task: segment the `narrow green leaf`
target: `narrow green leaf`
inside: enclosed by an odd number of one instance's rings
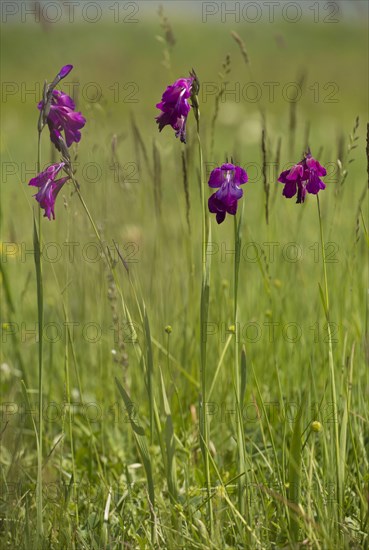
[[[302,429],[302,405],[300,405],[299,411],[298,411],[292,436],[289,459],[289,487],[288,494],[290,502],[298,507],[300,500],[301,472],[302,460],[302,447],[301,443]],[[299,516],[294,510],[290,511],[290,534],[291,540],[294,544],[298,541],[299,533]]]
[[[176,451],[175,438],[171,411],[165,388],[164,380],[160,369],[162,392],[165,416],[166,416],[166,428],[165,432],[166,448],[166,469],[168,488],[172,500],[176,501],[178,492],[177,490],[176,467],[175,455]]]
[[[324,292],[319,282],[318,284],[319,286],[319,290],[320,296],[324,310],[326,318],[328,319],[328,311],[326,303],[326,298],[324,294]]]
[[[241,410],[243,409],[243,405],[245,396],[246,389],[247,373],[246,352],[245,346],[243,346],[242,349],[241,354],[240,375],[240,406]]]
[[[145,470],[148,484],[149,499],[152,507],[155,505],[155,496],[151,462],[144,429],[139,424],[135,422],[131,413],[134,411],[134,405],[129,396],[124,389],[117,378],[114,379],[116,383],[130,417],[130,423],[132,427],[137,447]]]
[[[144,321],[145,335],[147,354],[147,386],[149,402],[150,418],[150,435],[151,445],[153,442],[154,416],[154,410],[153,387],[153,355],[152,348],[150,327],[146,307],[144,307]]]
[[[8,304],[9,309],[11,313],[15,313],[14,303],[12,297],[11,293],[7,274],[3,265],[3,263],[0,263],[0,273],[1,279],[4,289],[5,296]]]

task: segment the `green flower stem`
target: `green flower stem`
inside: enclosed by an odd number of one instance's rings
[[[206,328],[208,319],[210,281],[210,256],[207,255],[208,242],[210,241],[210,229],[209,218],[207,210],[207,203],[205,195],[203,165],[203,157],[200,133],[200,114],[197,108],[197,135],[199,154],[200,173],[201,185],[202,219],[202,283],[201,287],[200,326],[201,351],[200,374],[200,385],[201,389],[199,423],[200,421],[200,445],[203,457],[207,494],[208,517],[211,535],[213,532],[213,512],[211,494],[210,466],[209,459],[209,428],[206,413],[206,399],[207,381],[206,377],[207,361],[207,333]]]
[[[340,521],[343,499],[343,484],[340,451],[340,445],[339,436],[337,400],[335,376],[333,354],[332,337],[330,323],[330,310],[328,284],[326,261],[324,242],[319,196],[317,194],[317,202],[321,242],[325,292],[325,303],[324,305],[327,324],[328,338],[328,352],[329,368],[331,383],[331,395],[333,406],[334,429],[334,433],[336,466],[336,477],[338,501],[338,520]]]
[[[42,210],[39,204],[38,211],[38,228],[34,227],[34,254],[37,285],[37,301],[38,323],[38,420],[37,455],[37,487],[36,494],[37,516],[37,526],[36,531],[37,541],[36,545],[40,545],[43,534],[43,508],[42,465],[43,439],[43,294],[42,273],[41,250],[41,234]],[[37,173],[41,172],[41,130],[38,134],[37,161]]]

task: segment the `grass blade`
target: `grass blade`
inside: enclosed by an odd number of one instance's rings
[[[125,405],[126,410],[129,411],[130,421],[138,451],[144,467],[147,479],[150,504],[150,512],[153,523],[153,529],[154,527],[154,517],[153,512],[155,505],[155,495],[151,461],[150,455],[148,449],[146,436],[143,428],[137,423],[135,421],[132,414],[134,410],[134,405],[130,398],[117,378],[114,379]],[[154,539],[154,532],[152,532],[153,537]]]
[[[289,460],[289,501],[297,506],[298,508],[300,500],[301,475],[302,459],[301,437],[302,435],[302,405],[300,405],[299,411],[298,411],[292,436]],[[290,510],[290,535],[292,543],[297,543],[299,536],[299,517],[295,512]]]
[[[166,419],[165,437],[166,443],[166,471],[169,494],[172,501],[177,501],[178,490],[177,489],[176,468],[175,451],[176,453],[175,436],[173,426],[172,416],[170,407],[165,388],[163,376],[160,369],[162,393],[164,408]]]

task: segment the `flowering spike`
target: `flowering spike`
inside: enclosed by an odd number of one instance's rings
[[[75,104],[71,97],[61,91],[55,89],[58,83],[70,73],[74,65],[64,65],[50,85],[45,82],[42,100],[39,102],[38,107],[40,114],[38,125],[38,130],[40,134],[47,122],[50,132],[50,138],[58,150],[66,157],[64,144],[69,148],[73,142],[79,142],[81,138],[80,129],[84,127],[86,121],[80,112],[75,112]],[[65,144],[61,140],[61,132],[63,129],[65,136]]]
[[[182,78],[175,81],[172,85],[168,86],[165,92],[163,93],[161,102],[155,106],[163,112],[155,118],[161,132],[166,125],[170,125],[175,131],[176,137],[180,137],[181,143],[186,143],[186,121],[191,107],[188,100],[191,96],[194,77],[190,75],[190,78]]]

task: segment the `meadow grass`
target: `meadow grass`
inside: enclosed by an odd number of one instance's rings
[[[55,222],[41,219],[42,235],[37,231],[37,208],[27,183],[37,170],[37,98],[13,94],[3,103],[1,229],[2,253],[1,277],[2,311],[1,545],[5,548],[315,548],[368,548],[368,311],[368,226],[366,133],[365,40],[365,27],[346,24],[331,27],[279,25],[287,45],[279,49],[267,26],[236,31],[245,41],[255,82],[301,82],[304,93],[293,109],[280,93],[272,103],[264,93],[259,103],[216,100],[217,94],[202,95],[207,83],[251,81],[247,65],[230,33],[232,26],[192,25],[189,40],[187,24],[175,24],[176,44],[163,59],[163,43],[154,39],[161,27],[150,22],[125,29],[100,25],[98,42],[91,27],[57,27],[45,34],[38,26],[5,27],[1,41],[8,53],[3,63],[3,80],[30,85],[52,78],[62,64],[72,62],[81,85],[98,82],[104,94],[96,103],[80,93],[78,107],[88,119],[80,146],[71,149],[79,187],[67,184],[57,200]],[[183,147],[167,127],[159,136],[153,116],[164,87],[194,66],[200,80],[200,150],[192,111],[188,121],[188,144]],[[208,197],[207,180],[211,169],[231,158],[250,172],[237,217],[218,226],[204,207]],[[328,166],[327,189],[298,206],[282,197],[282,185],[276,182],[278,168],[300,160],[307,141],[319,162]],[[326,89],[316,103],[308,86],[338,83],[338,103],[325,103]],[[124,96],[133,90],[138,102],[113,101],[117,81]],[[41,166],[55,158],[44,131]],[[41,262],[34,262],[40,241]]]

